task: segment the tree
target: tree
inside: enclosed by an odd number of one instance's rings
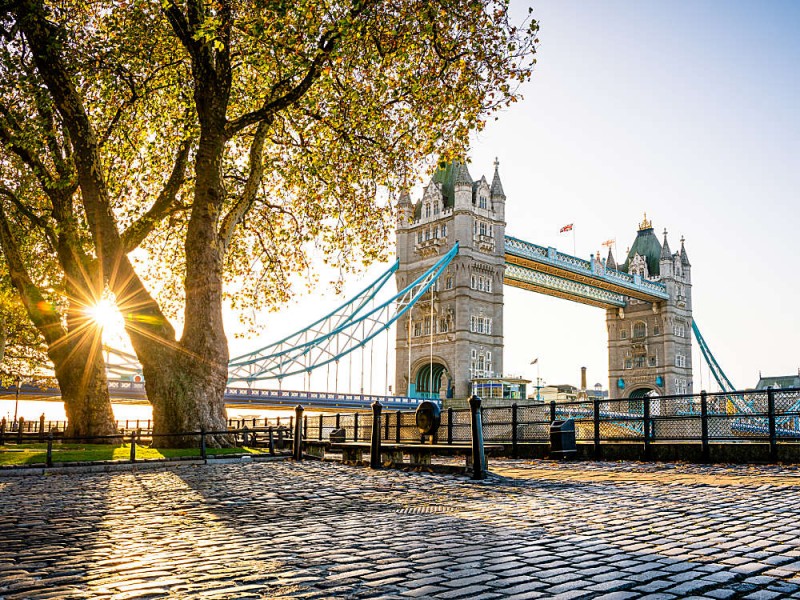
[[[29,46],[13,35],[13,29],[2,31],[7,42],[0,51],[0,144],[0,247],[8,268],[8,278],[18,294],[19,303],[44,339],[58,381],[69,422],[68,436],[84,437],[116,433],[106,379],[100,329],[86,313],[104,296],[106,285],[81,202],[71,142],[62,119],[36,72]],[[95,117],[103,124],[102,143],[119,145],[123,140],[131,150],[117,152],[111,161],[138,161],[141,167],[131,176],[117,170],[107,184],[110,189],[128,198],[120,217],[128,225],[123,234],[127,249],[134,249],[165,216],[179,206],[178,192],[182,184],[191,145],[191,135],[182,140],[181,119],[173,119],[178,124],[177,151],[167,182],[152,204],[131,201],[132,196],[146,197],[153,184],[141,186],[155,170],[160,176],[169,160],[156,160],[157,168],[151,168],[136,152],[150,135],[147,116],[156,113],[155,107],[143,110],[144,99],[157,102],[158,94],[147,92],[162,85],[172,75],[161,71],[142,76],[126,58],[126,48],[91,55],[78,51],[76,55],[105,65],[92,80],[96,98],[123,98],[117,107],[110,101],[99,104],[102,109]],[[129,117],[135,108],[144,116],[144,124]],[[163,148],[151,143],[149,155],[158,157]]]
[[[391,193],[413,176],[421,160],[432,155],[463,153],[469,132],[482,126],[488,116],[517,99],[515,84],[530,77],[534,51],[536,23],[519,30],[509,23],[506,1],[443,0],[425,3],[398,0],[322,3],[310,1],[256,3],[248,1],[165,0],[161,5],[166,23],[151,22],[171,29],[172,54],[188,61],[199,137],[192,167],[194,178],[183,244],[185,304],[181,339],[132,266],[106,182],[111,180],[98,133],[93,99],[80,94],[76,82],[93,78],[69,59],[68,51],[82,31],[40,0],[4,0],[8,30],[31,46],[36,72],[46,87],[69,135],[82,201],[102,273],[122,307],[131,339],[142,365],[158,433],[223,428],[228,349],[222,319],[225,277],[241,280],[250,270],[276,272],[269,262],[272,249],[295,245],[292,255],[302,262],[302,249],[313,241],[340,264],[372,260],[384,251],[392,209],[375,195],[379,188]],[[101,3],[79,7],[96,15],[125,14],[127,7]],[[176,436],[174,444],[191,443]]]

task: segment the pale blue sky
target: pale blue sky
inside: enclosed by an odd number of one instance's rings
[[[619,255],[632,243],[644,210],[659,233],[666,227],[672,249],[677,251],[683,234],[693,270],[694,317],[722,367],[738,388],[755,385],[760,368],[765,374],[789,374],[800,368],[800,337],[798,256],[800,245],[800,35],[800,2],[674,2],[545,0],[532,5],[541,25],[538,64],[532,81],[524,87],[525,99],[504,113],[474,140],[470,169],[474,178],[491,177],[493,157],[498,156],[507,199],[508,232],[520,238],[572,252],[572,237],[558,234],[559,227],[574,221],[578,255],[589,257],[605,239],[616,238]],[[549,383],[579,383],[579,367],[588,366],[590,383],[607,381],[605,311],[506,288],[506,328],[505,371],[532,377],[536,373],[529,361],[539,357],[542,377]],[[695,388],[715,389],[704,367],[702,376],[695,357]],[[321,315],[319,301],[294,307],[289,314]],[[267,331],[277,333],[287,327],[285,317],[269,317]],[[527,5],[515,2],[514,9],[523,15]],[[330,307],[342,300],[325,294]]]

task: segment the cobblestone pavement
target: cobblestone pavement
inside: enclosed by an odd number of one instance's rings
[[[0,479],[0,598],[284,598],[609,598],[800,598],[800,470],[792,467],[701,466],[628,463],[559,463],[543,461],[493,461],[491,479],[477,483],[461,477],[344,467],[335,463],[285,461],[220,465],[186,465],[154,471],[73,474]]]

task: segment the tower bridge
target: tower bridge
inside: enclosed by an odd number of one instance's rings
[[[660,241],[646,215],[622,264],[618,264],[610,249],[607,256],[592,255],[588,260],[506,234],[506,200],[496,161],[491,182],[484,177],[474,181],[465,163],[453,160],[436,171],[415,203],[405,190],[397,202],[397,262],[361,292],[324,317],[285,338],[230,361],[227,401],[279,406],[293,402],[323,406],[346,402],[348,407],[366,406],[376,398],[397,407],[419,398],[466,398],[472,393],[474,384],[492,382],[503,374],[504,284],[605,310],[608,339],[610,397],[615,398],[693,393],[691,331],[697,331],[692,317],[691,266],[682,238],[679,251],[672,253],[665,230]],[[395,366],[394,395],[372,396],[361,394],[339,394],[339,363],[360,350],[364,369],[364,354],[369,350],[372,370],[372,344],[378,336],[387,336],[394,330]],[[110,376],[141,382],[137,357],[112,350],[108,357]],[[325,367],[328,375],[326,392],[311,392],[310,374]],[[307,376],[305,392],[284,392],[284,380],[295,375]],[[703,356],[709,356],[724,390],[727,381],[702,340]],[[399,291],[382,300],[394,277]],[[521,379],[519,397],[526,398]],[[388,376],[388,343],[385,369]]]
[[[692,393],[691,334],[691,267],[682,239],[680,251],[671,253],[665,230],[662,244],[656,236],[650,221],[644,218],[624,262],[619,266],[610,250],[606,258],[593,255],[588,260],[506,235],[506,199],[496,161],[491,183],[484,177],[474,181],[465,163],[454,161],[439,169],[425,187],[421,198],[414,204],[405,192],[398,201],[397,252],[400,264],[395,276],[401,287],[457,243],[460,249],[429,293],[399,320],[396,332],[396,390],[403,395],[465,398],[470,394],[473,380],[499,377],[503,370],[503,284],[604,309],[607,323],[609,356],[609,387],[611,398],[634,397],[650,393],[664,395]]]

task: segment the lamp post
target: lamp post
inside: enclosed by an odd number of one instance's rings
[[[21,382],[21,378],[18,374],[16,380],[15,401],[15,405],[14,418],[13,422],[15,425],[17,421],[19,397]]]
[[[540,392],[541,388],[541,381],[539,363],[539,358],[537,357],[531,361],[530,365],[536,365],[537,369],[536,386],[537,394],[536,398],[537,402],[541,402],[541,396]]]

